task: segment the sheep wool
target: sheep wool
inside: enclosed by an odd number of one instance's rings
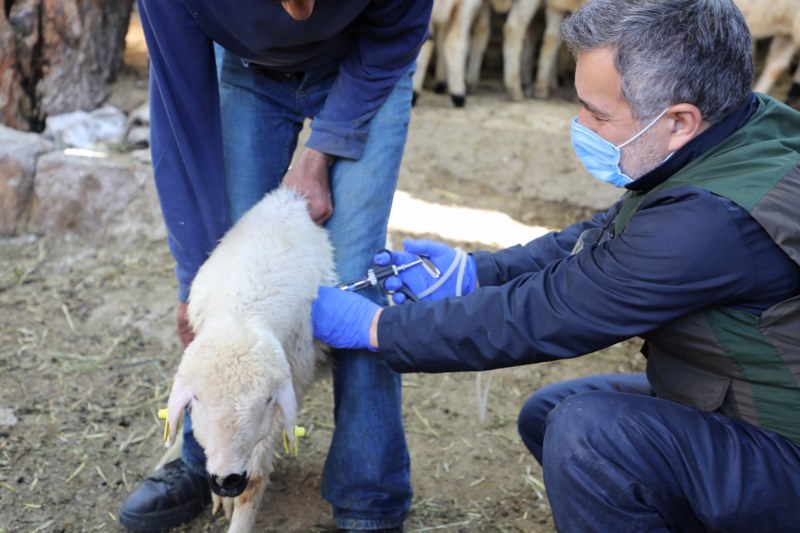
[[[279,188],[265,196],[230,229],[198,272],[191,287],[187,315],[196,337],[184,352],[175,376],[168,404],[168,446],[173,444],[186,408],[190,409],[194,435],[205,451],[215,513],[221,504],[230,520],[229,533],[251,532],[258,507],[269,478],[275,446],[282,442],[284,429],[290,441],[294,439],[298,401],[316,376],[318,368],[326,361],[326,348],[312,339],[311,306],[320,285],[335,285],[333,250],[327,231],[314,223],[307,212],[305,199],[290,189]]]

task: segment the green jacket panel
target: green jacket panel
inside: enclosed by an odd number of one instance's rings
[[[765,310],[760,317],[731,308],[712,308],[680,318],[646,335],[647,376],[657,395],[707,411],[718,411],[776,432],[800,445],[800,299],[799,295]],[[644,201],[659,192],[682,186],[698,187],[731,200],[751,215],[790,258],[800,265],[800,114],[769,97],[758,94],[758,106],[752,118],[739,130],[650,191],[627,193],[615,222],[616,234],[621,233]]]

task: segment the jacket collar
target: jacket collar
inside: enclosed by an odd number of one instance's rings
[[[721,121],[714,124],[687,144],[661,165],[627,185],[626,188],[632,191],[639,192],[647,191],[661,184],[689,163],[715,146],[731,135],[746,123],[756,110],[757,103],[756,94],[752,93],[744,104]]]

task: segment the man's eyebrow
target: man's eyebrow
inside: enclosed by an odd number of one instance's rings
[[[594,115],[598,116],[603,117],[608,115],[608,113],[601,111],[579,97],[578,98],[580,104],[587,110]]]

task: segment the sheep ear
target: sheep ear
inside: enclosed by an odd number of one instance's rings
[[[278,389],[276,395],[277,402],[282,412],[284,421],[284,430],[290,445],[291,450],[294,446],[295,433],[294,430],[296,424],[297,404],[294,389],[292,383],[291,377],[285,379]]]
[[[192,397],[191,391],[182,379],[176,376],[175,380],[173,384],[168,402],[167,413],[167,418],[168,430],[165,436],[166,447],[171,447],[175,442],[178,429],[184,418],[185,409]]]

